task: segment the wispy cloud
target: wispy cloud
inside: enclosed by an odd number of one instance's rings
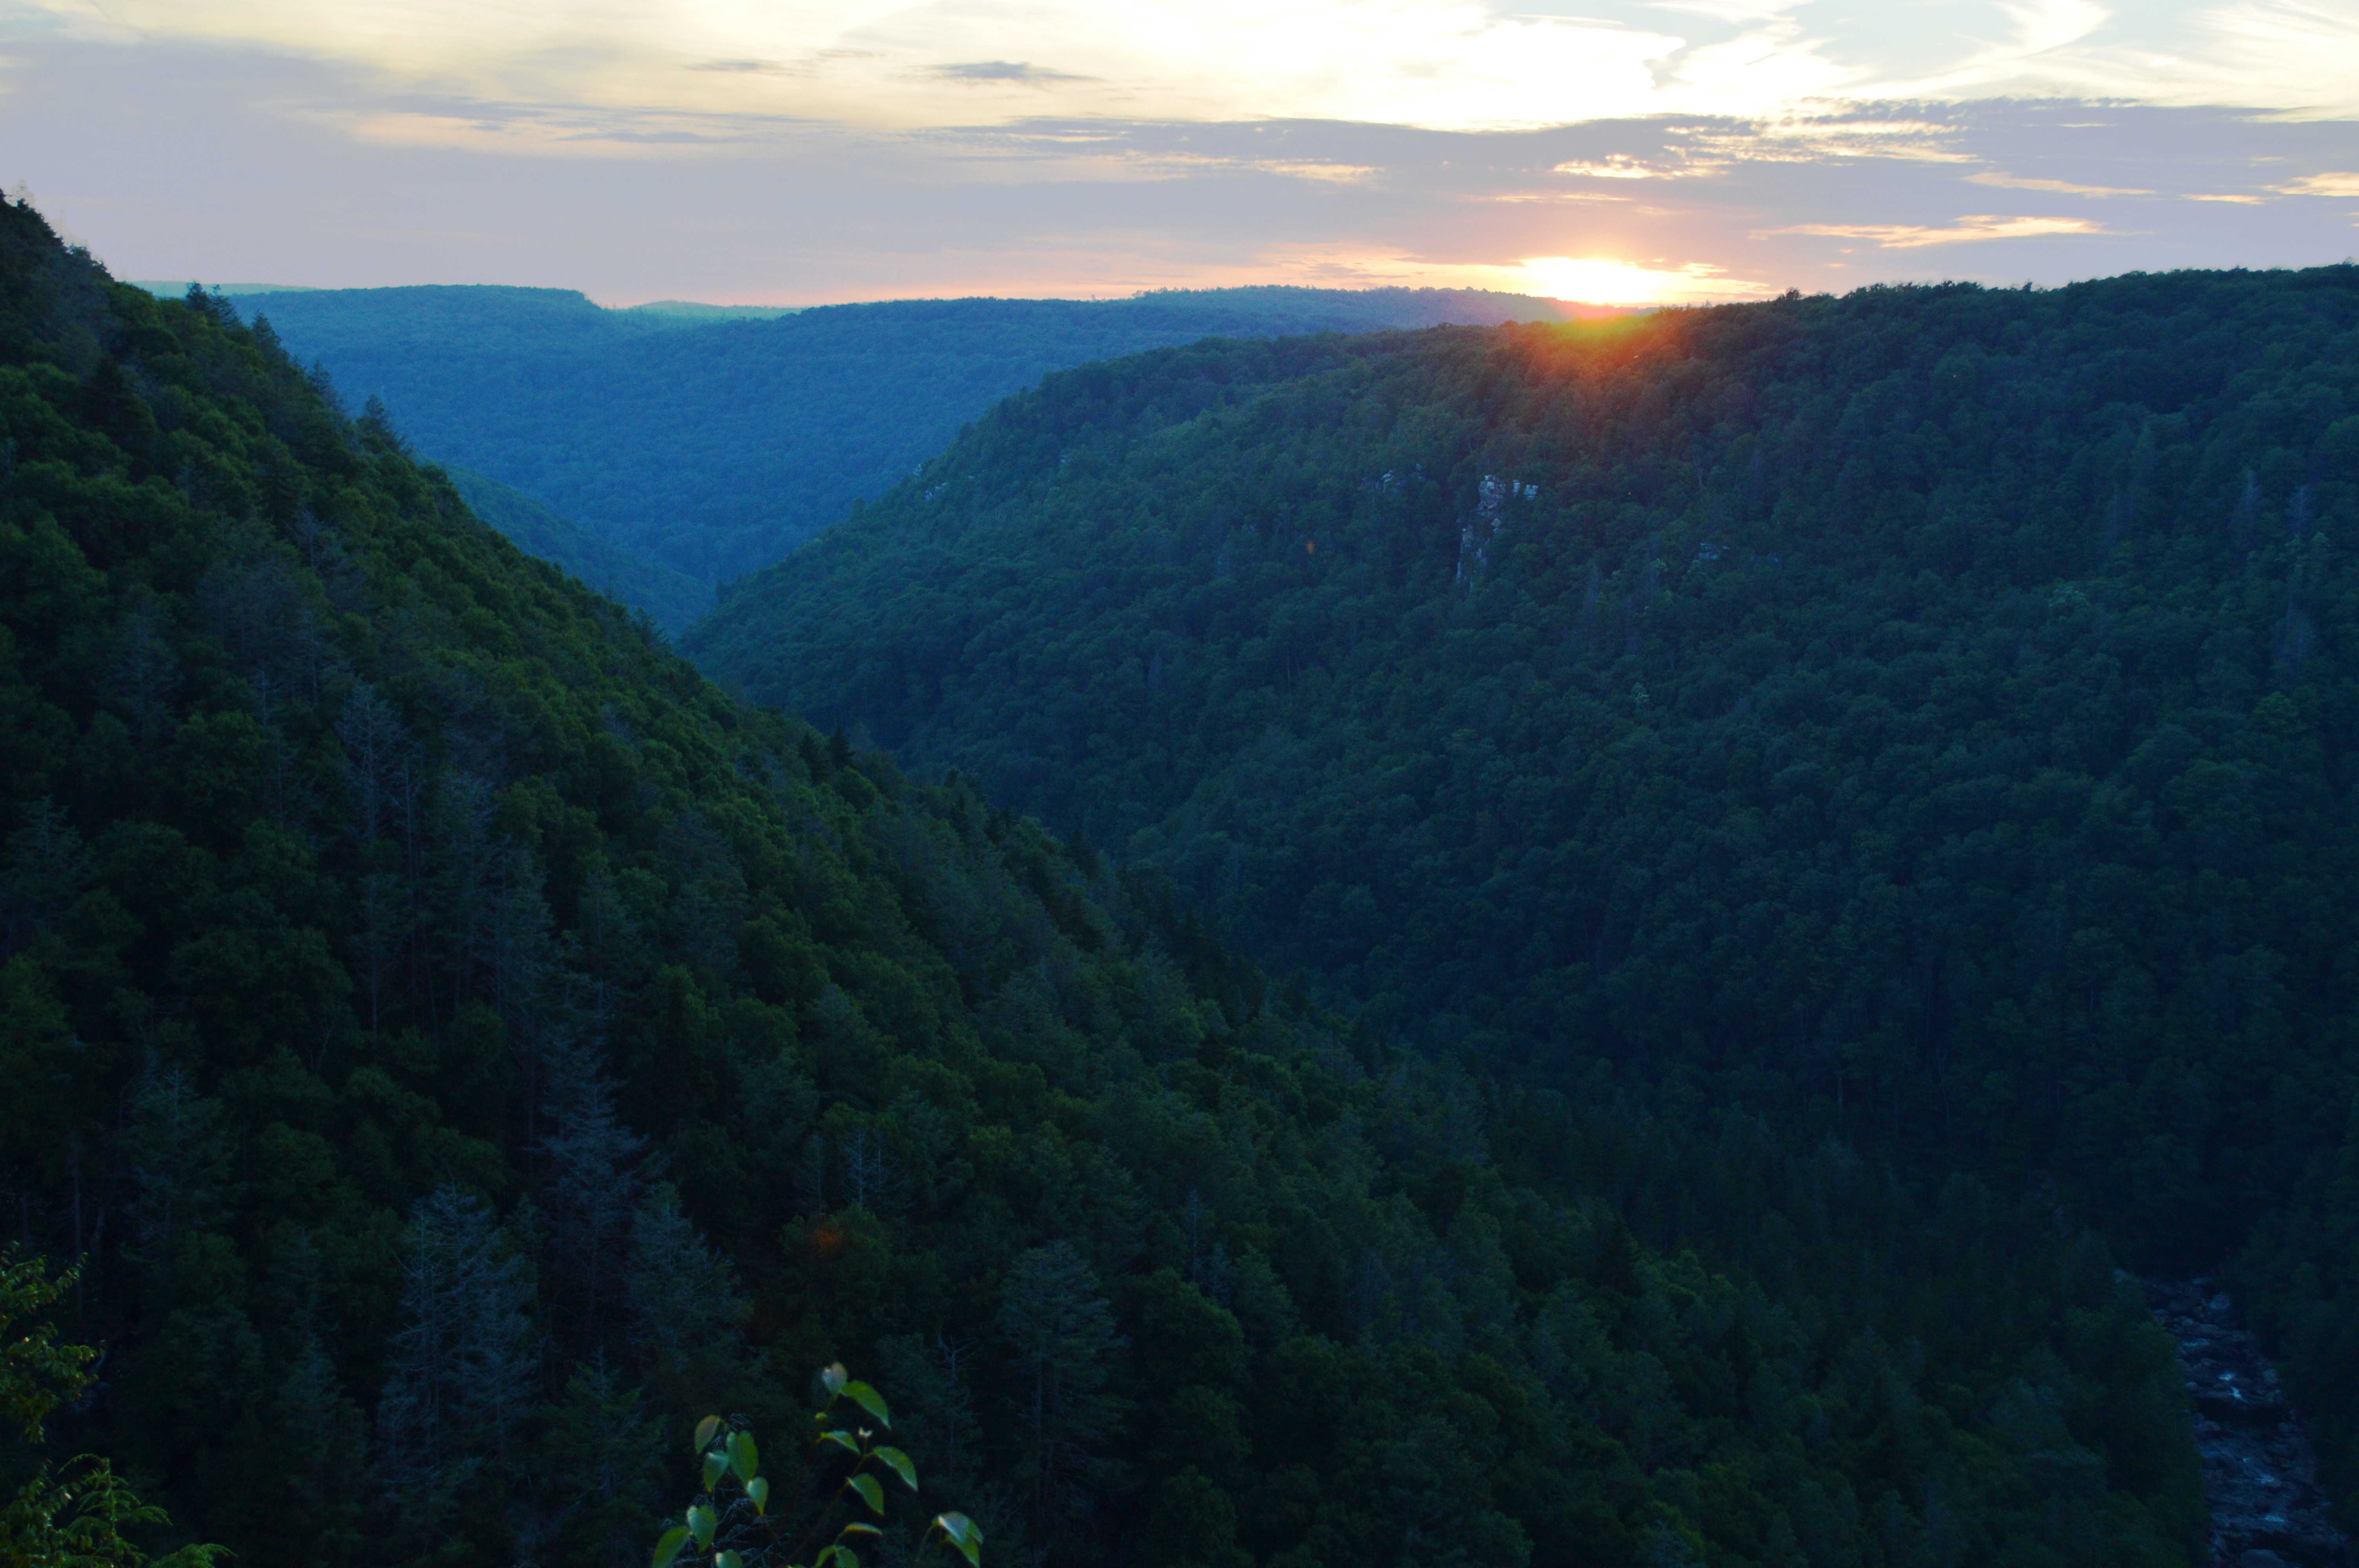
[[[1972,183],[2000,188],[2100,198],[2152,196],[2157,192],[2147,189],[2090,185],[2052,178],[2027,178],[1985,171],[1964,177]]]
[[[1697,171],[1691,168],[1666,168],[1648,167],[1625,156],[1615,155],[1599,161],[1571,160],[1555,165],[1551,172],[1561,175],[1572,175],[1596,178],[1637,179],[1673,178]]]
[[[2065,235],[2088,235],[2110,232],[2104,225],[2086,219],[2053,217],[2011,217],[1977,215],[1962,217],[1947,226],[1817,223],[1799,224],[1755,232],[1758,237],[1801,235],[1869,240],[1887,250],[1904,250],[1978,241]]]
[[[2312,174],[2269,189],[2283,194],[2300,196],[2318,196],[2343,199],[2359,197],[2359,172],[2332,171]]]
[[[972,114],[975,85],[1055,86],[1119,117],[1221,119],[1309,117],[1459,129],[1534,126],[1660,114],[1713,114],[1763,121],[1806,116],[1831,101],[1962,102],[2060,95],[2145,103],[2234,104],[2296,116],[2359,115],[2359,0],[2156,0],[2110,8],[2093,0],[1948,0],[1935,22],[1895,8],[1860,7],[1840,15],[1815,0],[929,0],[882,7],[859,0],[668,0],[661,5],[565,5],[537,0],[0,0],[0,15],[27,28],[136,48],[177,41],[265,49],[353,67],[390,89],[645,109],[783,113],[884,129],[940,124]]]
[[[1010,85],[1039,88],[1060,84],[1090,81],[1094,78],[1037,67],[1028,62],[988,61],[945,64],[931,67],[928,74],[939,80],[972,84]]]

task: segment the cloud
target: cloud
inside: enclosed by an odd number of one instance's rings
[[[2053,178],[2022,178],[1985,171],[1965,177],[1972,183],[2001,188],[2092,197],[2152,196],[2157,192],[2145,189],[2086,185]]]
[[[1324,118],[1471,131],[1671,114],[1794,121],[1836,102],[1947,103],[2061,96],[2136,103],[2234,104],[2293,116],[2359,115],[2359,0],[2154,0],[2110,8],[2090,0],[1944,0],[1931,18],[1914,7],[1832,7],[1821,0],[914,0],[884,7],[858,0],[668,0],[661,5],[574,5],[527,0],[0,0],[13,31],[143,49],[180,45],[256,49],[351,68],[387,91],[459,93],[509,101],[670,112],[781,113],[887,130],[959,123],[974,113],[975,85],[1056,86],[1115,118]],[[1023,63],[1048,55],[1055,70]]]
[[[1898,159],[1924,163],[1964,163],[1977,161],[1973,154],[1953,147],[1960,127],[1943,121],[1926,118],[1893,118],[1886,106],[1819,104],[1809,114],[1786,114],[1738,123],[1725,128],[1698,132],[1690,143],[1699,153],[1722,159],[1810,163],[1837,159]]]
[[[939,80],[974,84],[1003,84],[1038,87],[1097,80],[1090,77],[1034,67],[1027,62],[994,61],[940,64],[930,69],[929,74]]]
[[[1554,166],[1552,173],[1600,178],[1632,179],[1675,178],[1681,174],[1695,172],[1690,169],[1667,169],[1647,167],[1621,155],[1614,155],[1602,161],[1570,160]]]
[[[2087,219],[2049,217],[2009,217],[1977,215],[1959,218],[1948,228],[1916,225],[1810,223],[1756,232],[1758,236],[1799,235],[1868,239],[1886,249],[1901,250],[1975,241],[2065,235],[2092,235],[2111,232],[2103,225]]]
[[[2359,172],[2331,171],[2313,174],[2282,184],[2270,187],[2271,190],[2288,195],[2317,196],[2343,199],[2359,197]]]

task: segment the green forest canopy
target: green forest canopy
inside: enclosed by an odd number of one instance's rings
[[[1212,334],[1252,337],[1557,317],[1554,302],[1486,291],[1264,287],[1158,292],[1112,301],[967,298],[831,306],[761,320],[712,322],[674,309],[603,310],[575,291],[487,286],[288,292],[237,300],[249,318],[264,313],[298,359],[321,362],[352,398],[381,397],[426,456],[484,472],[634,554],[713,583],[774,561],[863,497],[875,497],[951,441],[963,422],[1054,369]]]
[[[2171,1348],[2096,1240],[1968,1178],[1911,1188],[1838,1139],[1788,1140],[1758,1116],[1661,1115],[1602,1075],[1568,1095],[1430,1064],[1259,979],[1158,883],[991,805],[968,783],[913,783],[885,758],[724,696],[608,601],[495,535],[380,418],[350,419],[270,337],[208,294],[165,302],[109,278],[16,201],[0,204],[0,1161],[18,1244],[82,1266],[65,1332],[105,1346],[104,1387],[50,1438],[113,1454],[141,1489],[242,1564],[643,1563],[664,1500],[685,1493],[688,1424],[715,1409],[781,1435],[802,1424],[812,1368],[840,1357],[886,1386],[928,1497],[984,1523],[992,1561],[1182,1565],[2188,1563],[2201,1503]],[[779,1440],[765,1470],[788,1497],[810,1466]]]
[[[1002,406],[913,479],[777,567],[734,587],[686,649],[733,688],[867,735],[929,774],[952,767],[994,798],[1166,874],[1256,958],[1365,1000],[1427,1047],[1569,1087],[1600,1065],[1804,1130],[1834,1130],[1929,1180],[1962,1166],[2015,1193],[2052,1192],[2144,1269],[2234,1273],[2324,1430],[2339,1495],[2359,1503],[2359,1166],[2352,913],[2359,898],[2359,267],[2136,276],[2049,291],[1892,287],[1609,323],[1180,348],[1067,373]]]

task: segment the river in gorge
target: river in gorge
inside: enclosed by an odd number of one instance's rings
[[[2180,1282],[2145,1281],[2145,1290],[2161,1325],[2174,1336],[2195,1406],[2194,1434],[2202,1463],[2211,1515],[2212,1568],[2352,1568],[2352,1551],[2316,1481],[2315,1458],[2308,1428],[2278,1388],[2277,1377],[2217,1281],[2201,1279]]]

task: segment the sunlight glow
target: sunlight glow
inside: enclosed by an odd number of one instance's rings
[[[1777,292],[1772,286],[1723,276],[1720,268],[1695,262],[1676,269],[1643,266],[1612,258],[1525,257],[1514,271],[1497,269],[1508,276],[1495,287],[1561,300],[1606,305],[1661,305],[1730,301],[1762,297]]]

